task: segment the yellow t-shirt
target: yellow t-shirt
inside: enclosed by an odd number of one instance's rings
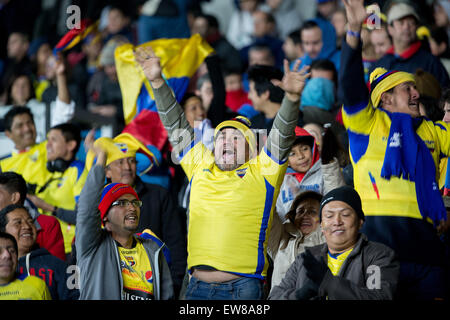
[[[136,245],[133,249],[127,249],[122,247],[118,247],[119,250],[120,262],[122,272],[123,284],[123,300],[154,300],[153,289],[153,276],[149,258],[143,246],[139,241]]]
[[[46,284],[43,280],[35,276],[28,276],[24,275],[27,277],[23,278],[19,277],[12,282],[8,284],[4,285],[0,285],[0,300],[52,300],[50,293]]]
[[[344,262],[347,258],[350,253],[352,252],[353,248],[351,248],[351,249],[342,253],[337,255],[333,255],[328,252],[328,267],[334,276],[337,276]]]
[[[222,171],[215,165],[214,156],[202,143],[197,143],[188,150],[184,150],[181,164],[191,184],[189,212],[188,245],[188,268],[203,265],[212,267],[219,270],[262,279],[267,275],[268,261],[266,255],[267,242],[271,226],[273,212],[287,165],[287,161],[281,162],[270,155],[266,148],[261,151],[260,155],[232,171]]]
[[[41,192],[35,194],[46,202],[56,207],[68,210],[74,210],[80,194],[87,177],[87,171],[84,163],[75,159],[63,173],[59,172],[55,172],[48,176],[46,181],[39,184],[37,191],[40,191],[44,185],[48,183],[47,187]],[[67,254],[72,251],[72,243],[75,236],[75,226],[59,219],[58,219],[64,239],[65,253]],[[42,213],[51,215],[49,213],[40,211]]]

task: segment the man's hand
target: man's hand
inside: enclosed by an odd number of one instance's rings
[[[308,278],[312,280],[316,285],[320,287],[320,285],[325,275],[329,269],[322,256],[319,261],[315,258],[309,250],[307,250],[302,254],[303,258],[303,264],[306,270],[306,274]]]
[[[94,143],[93,147],[92,145],[92,150],[94,153],[97,159],[96,164],[103,165],[101,166],[106,166],[107,157],[107,153],[98,143]]]
[[[450,228],[450,211],[447,211],[447,219],[445,220],[441,220],[439,226],[438,224],[437,231],[438,235],[442,235],[442,234],[447,232]]]
[[[346,14],[348,22],[349,30],[356,32],[360,32],[363,23],[368,15],[364,6],[364,0],[343,0],[344,6],[345,6]]]
[[[304,88],[306,83],[306,79],[310,76],[309,70],[309,66],[305,66],[299,71],[298,71],[301,61],[297,60],[292,71],[290,70],[288,61],[285,58],[284,63],[284,67],[285,73],[282,80],[272,79],[271,81],[274,85],[279,87],[284,90],[287,97],[290,101],[295,102],[299,101],[302,92]]]
[[[158,88],[164,83],[164,79],[162,77],[162,68],[160,64],[160,58],[156,56],[154,52],[150,46],[145,47],[140,47],[134,51],[134,55],[137,62],[139,64],[148,80],[150,81],[153,88]]]
[[[93,147],[95,140],[95,134],[96,128],[92,128],[86,136],[84,142],[84,148],[86,153]]]

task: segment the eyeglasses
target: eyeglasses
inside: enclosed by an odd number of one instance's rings
[[[130,204],[136,208],[140,208],[142,205],[142,201],[138,200],[130,200],[132,201],[125,199],[121,199],[123,200],[118,200],[113,202],[111,205],[112,206],[114,206],[127,207],[129,203]]]

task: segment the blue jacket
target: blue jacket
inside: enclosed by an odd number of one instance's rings
[[[336,44],[337,39],[336,36],[336,32],[332,24],[326,20],[319,17],[311,20],[317,23],[322,31],[322,38],[323,46],[319,55],[319,56],[313,59],[306,54],[301,58],[301,64],[299,70],[306,65],[310,65],[314,60],[323,59],[327,59],[333,62],[338,72],[340,68],[340,59],[341,52],[337,49]]]

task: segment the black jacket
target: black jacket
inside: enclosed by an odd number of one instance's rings
[[[360,236],[352,251],[344,262],[337,276],[333,276],[330,270],[327,271],[314,298],[323,298],[327,297],[331,300],[392,300],[397,286],[399,272],[400,266],[393,250],[383,244],[369,241],[364,234],[360,234]],[[311,280],[307,277],[305,268],[303,262],[303,255],[299,254],[288,270],[280,285],[273,287],[269,295],[269,299],[280,300],[294,300],[298,298],[298,294],[302,289],[309,284]],[[318,261],[322,256],[327,262],[328,245],[325,243],[308,249]]]
[[[17,269],[20,274],[28,274],[36,276],[45,281],[52,297],[52,300],[78,300],[79,296],[79,290],[75,287],[76,270],[74,266],[69,267],[67,263],[52,255],[45,248],[39,248],[29,253],[29,267],[27,270],[27,256],[24,256],[19,259]],[[69,288],[69,284],[73,286],[73,288]]]
[[[141,210],[139,223],[137,232],[141,232],[145,229],[149,229],[157,235],[166,245],[170,249],[171,262],[169,264],[176,294],[180,288],[186,271],[187,259],[187,250],[185,220],[182,216],[177,204],[176,199],[172,197],[168,191],[161,186],[143,183],[141,179],[137,178],[136,182],[135,189],[140,199],[143,203]]]

